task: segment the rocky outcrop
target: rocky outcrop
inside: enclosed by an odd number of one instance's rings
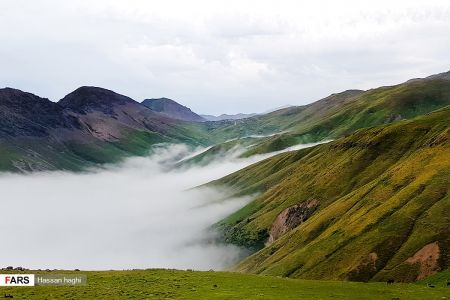
[[[77,89],[60,100],[58,104],[66,109],[65,110],[78,118],[90,135],[102,141],[115,142],[126,136],[130,131],[134,131],[158,133],[162,135],[170,135],[174,125],[179,124],[179,121],[169,117],[162,113],[155,112],[144,105],[128,97],[103,88],[83,86]]]
[[[433,274],[437,273],[439,270],[439,265],[438,261],[440,256],[440,249],[438,243],[434,242],[426,245],[405,261],[406,264],[415,265],[419,266],[418,274],[415,280],[420,280]]]
[[[128,97],[103,88],[85,86],[77,89],[56,103],[44,98],[12,88],[6,88],[0,89],[0,155],[0,169],[23,172],[38,170],[69,169],[78,170],[83,166],[99,163],[115,162],[122,157],[130,155],[144,155],[153,144],[165,142],[196,142],[196,137],[194,133],[184,128],[185,123],[154,111]]]
[[[311,199],[301,203],[287,208],[280,213],[275,220],[270,230],[269,237],[266,243],[267,246],[272,243],[289,231],[293,229],[299,225],[304,222],[312,215],[319,205],[320,202],[316,199]]]

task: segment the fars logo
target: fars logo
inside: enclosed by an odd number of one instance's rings
[[[35,284],[34,278],[34,274],[0,274],[0,286],[34,286]]]

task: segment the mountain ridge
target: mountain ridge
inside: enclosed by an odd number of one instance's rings
[[[111,107],[114,105],[123,105],[135,102],[134,100],[126,96],[118,94],[110,90],[98,87],[90,86],[82,86],[73,91],[57,102],[58,104],[67,109],[80,113],[85,114],[90,111],[97,110],[104,112],[102,113],[112,114],[113,112]]]
[[[281,150],[300,143],[306,143],[317,142],[321,140],[341,138],[359,129],[410,118],[430,112],[450,104],[450,80],[439,78],[427,78],[395,85],[376,88],[365,91],[351,90],[333,94],[327,97],[307,105],[287,108],[264,115],[236,121],[237,123],[220,129],[221,133],[231,131],[245,136],[256,134],[262,135],[279,132],[250,150],[248,155],[261,154]]]
[[[202,122],[206,121],[206,119],[195,113],[189,108],[180,104],[172,99],[166,98],[155,98],[151,99],[146,99],[140,103],[153,111],[160,113],[172,118],[186,121],[197,122]]]
[[[226,141],[240,139],[244,144],[247,137],[255,137],[254,144],[246,145],[247,149],[241,156],[243,157],[277,151],[302,143],[318,142],[322,140],[342,138],[362,128],[409,119],[443,107],[450,104],[450,81],[448,77],[449,71],[420,79],[396,85],[371,89],[366,91],[350,90],[333,94],[308,105],[284,108],[270,113],[237,120],[231,120],[196,122],[181,120],[169,115],[152,110],[131,98],[103,88],[84,86],[75,90],[56,103],[38,96],[12,89],[4,89],[0,95],[0,114],[3,118],[0,122],[0,152],[5,153],[0,159],[0,170],[17,170],[16,164],[31,166],[38,160],[40,168],[26,167],[26,169],[65,169],[68,163],[70,169],[79,169],[78,164],[85,165],[104,163],[112,163],[130,155],[146,155],[157,143],[186,143],[190,145],[217,146],[213,149],[227,150],[228,146],[219,146]],[[210,152],[216,156],[219,152]]]

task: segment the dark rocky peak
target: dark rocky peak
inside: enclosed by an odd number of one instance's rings
[[[160,98],[156,99],[146,99],[141,103],[145,106],[155,112],[161,113],[169,117],[176,119],[188,121],[200,122],[205,121],[205,119],[192,111],[191,109],[187,107],[182,105],[171,99],[165,98]]]
[[[46,98],[42,98],[31,93],[21,91],[21,90],[10,88],[6,88],[0,89],[0,105],[7,107],[12,110],[17,112],[32,113],[44,111],[61,111],[62,107]]]
[[[110,90],[97,87],[92,87],[84,86],[77,89],[63,98],[58,103],[63,107],[79,113],[85,113],[93,111],[100,111],[106,114],[114,114],[114,107],[118,105],[123,105],[131,103],[136,104],[138,103],[130,98],[116,93]]]
[[[39,136],[48,134],[48,129],[55,128],[79,128],[80,124],[76,118],[66,114],[63,107],[45,98],[42,98],[33,94],[10,88],[0,89],[0,136],[17,136],[22,135],[35,136]]]

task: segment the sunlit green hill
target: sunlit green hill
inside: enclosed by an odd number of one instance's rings
[[[448,191],[450,184],[450,106],[415,119],[361,130],[345,138],[311,148],[279,155],[248,167],[213,183],[234,188],[237,194],[261,193],[253,202],[227,218],[218,225],[227,241],[261,250],[243,261],[234,269],[239,271],[297,278],[364,281],[393,279],[408,282],[423,278],[450,266],[450,199]]]

